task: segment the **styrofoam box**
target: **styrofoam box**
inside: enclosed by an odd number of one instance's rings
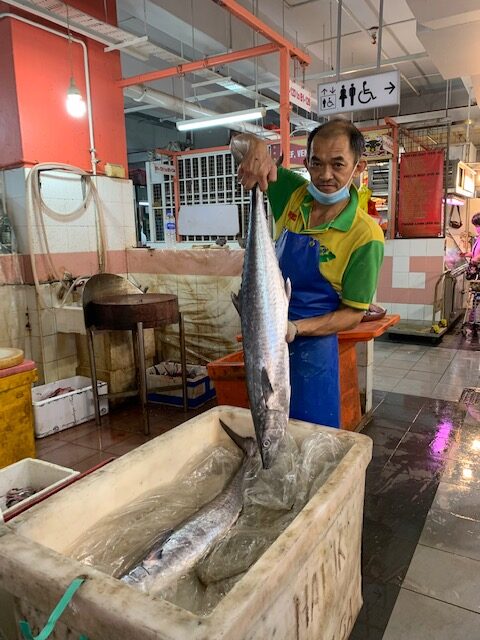
[[[32,389],[32,402],[34,411],[35,427],[36,438],[41,438],[87,421],[94,417],[94,405],[92,387],[90,378],[82,376],[76,376],[39,386]],[[50,398],[43,399],[58,388],[70,388],[75,390]],[[107,383],[97,380],[98,395],[104,395],[108,393]],[[101,415],[108,413],[108,399],[103,397],[100,401],[100,411]]]
[[[329,434],[342,443],[343,455],[329,477],[290,524],[217,605],[210,615],[201,617],[159,598],[148,595],[68,556],[73,544],[100,520],[149,492],[181,479],[191,472],[191,462],[208,446],[236,447],[220,427],[219,417],[240,435],[254,435],[250,410],[222,406],[204,413],[135,449],[72,485],[0,527],[0,587],[13,596],[16,620],[28,620],[32,626],[42,627],[59,598],[75,576],[86,574],[88,578],[75,597],[74,606],[67,607],[50,639],[78,638],[82,634],[98,640],[266,640],[347,640],[362,604],[361,587],[361,540],[366,466],[371,459],[372,441],[365,435],[289,420],[289,431],[299,444],[314,432]]]
[[[0,470],[0,510],[4,516],[15,510],[20,506],[24,506],[53,488],[60,485],[68,478],[79,474],[79,472],[50,462],[31,458],[26,458]],[[36,490],[35,494],[16,504],[8,509],[6,507],[6,495],[9,490],[15,488],[24,488],[31,487]]]
[[[148,398],[151,401],[169,405],[182,406],[183,402],[183,389],[168,389],[182,384],[182,380],[181,376],[175,376],[161,375],[165,365],[170,363],[161,363],[148,368],[146,372],[147,376]],[[187,388],[188,408],[194,408],[199,407],[215,396],[215,390],[207,373],[207,367],[187,364],[187,371],[195,373],[195,376],[187,379]]]

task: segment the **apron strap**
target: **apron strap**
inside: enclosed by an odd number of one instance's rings
[[[76,592],[85,581],[87,576],[80,576],[73,580],[53,610],[44,628],[37,636],[33,636],[29,623],[26,621],[20,621],[19,625],[22,635],[25,640],[46,640],[53,631],[59,619],[71,601]],[[88,640],[87,636],[81,635],[79,640]]]

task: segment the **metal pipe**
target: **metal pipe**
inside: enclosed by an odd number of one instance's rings
[[[379,0],[379,18],[378,22],[379,26],[378,36],[377,49],[377,68],[380,68],[382,48],[382,44],[383,22],[383,16],[384,0]]]
[[[161,70],[157,70],[123,79],[117,82],[117,86],[124,88],[132,85],[144,83],[176,76],[184,75],[188,73],[234,62],[258,56],[266,55],[274,53],[278,50],[278,45],[271,43],[230,53],[225,53],[213,56]]]
[[[141,98],[153,105],[184,115],[195,117],[219,115],[218,112],[181,100],[181,99],[151,88],[139,85],[126,87],[123,94],[135,100]],[[267,137],[272,137],[272,132],[268,131],[257,125],[251,123],[245,122],[246,123],[230,124],[228,128],[241,132],[248,132]]]
[[[324,36],[322,39],[311,41],[304,42],[304,47],[309,47],[318,44],[322,44],[336,38],[334,36],[326,38]],[[396,21],[390,23],[384,24],[384,28],[391,27],[411,22],[416,22],[416,18],[407,19]],[[356,31],[348,32],[342,35],[344,38],[349,36],[356,35],[363,32],[361,29]]]
[[[5,18],[14,19],[52,34],[74,42],[80,44],[83,50],[85,83],[86,87],[87,116],[89,132],[90,158],[91,158],[92,174],[96,176],[97,170],[97,162],[94,138],[94,133],[92,107],[90,84],[89,66],[88,51],[85,43],[81,40],[68,35],[41,24],[35,22],[16,14],[6,12],[0,14],[0,19]]]
[[[342,27],[342,16],[343,0],[338,0],[337,25],[336,60],[336,80],[339,81],[340,77],[341,55],[341,39],[342,35],[341,31]]]

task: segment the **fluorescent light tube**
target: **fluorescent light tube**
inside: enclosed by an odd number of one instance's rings
[[[218,126],[222,126],[234,123],[258,119],[265,117],[266,111],[264,108],[253,109],[229,113],[222,115],[208,116],[202,118],[180,121],[176,122],[176,126],[179,131],[193,130]]]

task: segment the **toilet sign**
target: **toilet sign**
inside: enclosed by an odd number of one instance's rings
[[[380,107],[399,104],[400,98],[400,75],[398,70],[390,72],[351,79],[346,79],[331,83],[318,85],[318,114],[324,116],[332,115],[337,113],[357,111],[364,109],[372,109]]]

